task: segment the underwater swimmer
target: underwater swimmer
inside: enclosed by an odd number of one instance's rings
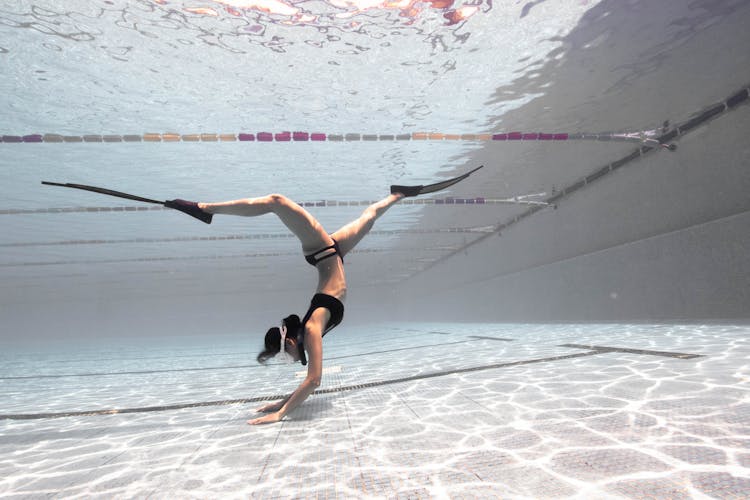
[[[413,186],[391,186],[391,194],[366,208],[358,218],[331,234],[327,233],[319,222],[301,206],[285,196],[280,194],[215,203],[198,203],[179,199],[162,202],[107,189],[77,184],[63,184],[48,182],[42,184],[76,188],[143,202],[156,203],[178,210],[210,224],[214,215],[229,215],[253,217],[271,213],[276,215],[300,241],[305,260],[318,270],[318,285],[305,316],[301,319],[295,313],[283,319],[280,326],[268,329],[264,339],[265,349],[256,357],[261,364],[273,357],[288,362],[298,361],[307,366],[307,376],[293,393],[281,400],[261,407],[255,411],[267,414],[247,421],[252,425],[278,422],[310,396],[321,383],[323,359],[322,338],[342,321],[347,288],[344,270],[344,258],[371,230],[376,220],[395,204],[406,196],[415,196],[444,189],[466,178],[481,166],[461,176],[434,184]]]
[[[342,321],[347,288],[343,262],[345,255],[351,251],[373,227],[375,221],[392,206],[405,196],[401,193],[394,193],[367,207],[358,218],[329,235],[315,218],[300,205],[280,194],[271,194],[266,196],[218,203],[193,203],[175,199],[166,205],[185,211],[199,211],[212,215],[231,215],[252,217],[272,213],[278,217],[300,241],[306,261],[318,270],[318,285],[308,310],[302,320],[295,314],[287,316],[280,327],[271,327],[265,335],[265,348],[258,356],[258,361],[262,363],[272,357],[290,361],[299,361],[307,365],[307,376],[293,393],[281,401],[263,406],[257,410],[268,415],[249,420],[249,424],[261,424],[277,422],[303,402],[321,383],[323,359],[322,338]]]

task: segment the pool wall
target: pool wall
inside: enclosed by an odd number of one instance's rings
[[[488,207],[489,213],[461,207],[426,212],[420,224],[426,227],[455,223],[495,228],[495,232],[475,238],[455,238],[451,255],[434,261],[397,288],[392,307],[402,319],[425,318],[472,321],[588,321],[711,320],[750,319],[750,153],[746,133],[750,126],[747,89],[750,85],[750,55],[736,48],[750,44],[750,35],[745,28],[750,12],[746,4],[714,4],[718,11],[696,9],[678,24],[668,6],[644,13],[623,3],[604,2],[591,11],[586,21],[564,38],[565,55],[547,60],[533,75],[522,75],[513,83],[496,89],[495,100],[501,102],[508,96],[537,91],[540,97],[497,118],[494,127],[500,130],[511,125],[521,130],[553,124],[558,128],[617,130],[664,126],[664,132],[685,129],[668,138],[678,148],[674,151],[598,142],[562,146],[511,144],[501,147],[491,143],[467,158],[467,166],[484,163],[487,168],[455,188],[453,196],[488,193],[543,193],[557,208]]]
[[[660,151],[639,159],[560,200],[557,209],[542,210],[439,263],[408,281],[398,295],[397,307],[404,318],[422,314],[437,319],[479,320],[486,318],[513,320],[594,320],[617,321],[628,319],[750,319],[750,197],[746,196],[750,185],[750,152],[742,131],[750,129],[750,109],[746,105],[698,129],[677,142],[677,152]]]

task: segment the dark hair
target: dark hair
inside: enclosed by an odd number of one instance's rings
[[[279,327],[271,327],[267,332],[264,339],[265,349],[257,355],[257,361],[263,365],[269,359],[275,356],[281,349],[281,332]],[[298,331],[301,325],[300,319],[295,313],[284,318],[283,322],[287,328],[287,338],[292,338],[296,339]]]
[[[272,327],[267,332],[265,336],[265,349],[257,355],[257,361],[263,365],[270,358],[276,355],[280,350],[280,342],[281,338],[280,329],[277,327]]]

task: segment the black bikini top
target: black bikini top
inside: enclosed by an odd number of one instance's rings
[[[320,293],[316,293],[312,299],[311,304],[307,312],[302,321],[297,337],[297,343],[300,360],[302,365],[306,365],[307,361],[304,349],[304,338],[305,326],[315,310],[321,307],[328,309],[330,316],[322,335],[323,336],[343,321],[344,311],[344,305],[340,300],[330,295]]]

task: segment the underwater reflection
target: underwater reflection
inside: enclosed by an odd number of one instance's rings
[[[404,19],[406,24],[410,24],[417,20],[424,12],[432,10],[439,11],[445,19],[447,25],[454,25],[478,13],[484,1],[467,2],[457,6],[455,0],[328,0],[324,2],[333,12],[320,11],[316,9],[306,10],[305,1],[298,2],[279,0],[213,0],[213,3],[221,4],[224,8],[198,7],[184,6],[183,10],[195,14],[218,17],[222,16],[221,9],[232,16],[243,17],[249,11],[289,17],[283,24],[320,24],[321,18],[332,19],[348,19],[369,11],[397,11],[399,16]],[[161,5],[167,5],[167,0],[154,0]],[[491,0],[488,0],[486,7],[491,10]]]
[[[348,54],[357,54],[375,48],[367,45],[369,40],[383,47],[413,43],[401,36],[417,35],[420,42],[427,41],[445,51],[460,47],[469,35],[465,22],[479,13],[488,14],[493,8],[492,0],[328,0],[320,2],[287,0],[210,0],[198,3],[168,0],[142,0],[136,3],[108,0],[98,3],[71,5],[36,0],[0,6],[0,26],[26,29],[76,42],[109,39],[111,25],[136,32],[150,39],[160,39],[173,47],[205,44],[235,53],[247,53],[250,49],[247,45],[264,47],[277,52],[285,52],[289,46],[300,44],[322,48],[331,44]],[[106,46],[110,56],[126,62],[133,46],[125,44],[121,46]],[[52,50],[63,50],[57,43],[47,42],[46,47]],[[0,46],[0,54],[8,51],[8,47]],[[343,40],[348,35],[357,39]]]

